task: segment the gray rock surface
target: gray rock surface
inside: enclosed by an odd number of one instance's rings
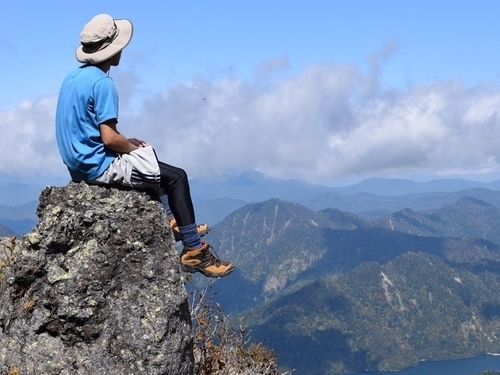
[[[170,228],[160,204],[143,192],[71,183],[64,187],[48,187],[41,193],[38,211],[39,223],[33,231],[19,239],[3,238],[0,242],[0,374],[12,373],[45,375],[60,374],[193,374],[192,335],[187,293],[181,275],[177,251]]]

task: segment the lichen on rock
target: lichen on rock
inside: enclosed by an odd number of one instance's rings
[[[72,182],[63,187],[47,187],[42,191],[37,212],[39,222],[33,231],[19,239],[1,239],[0,244],[0,374],[16,368],[23,374],[191,374],[193,370],[191,323],[187,295],[181,274],[176,246],[161,204],[144,192],[117,187],[104,187]]]

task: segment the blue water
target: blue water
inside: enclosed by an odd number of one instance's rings
[[[420,362],[417,366],[397,372],[381,371],[370,371],[360,372],[352,375],[474,375],[487,369],[500,371],[500,356],[488,355],[483,355],[475,357],[463,359],[440,361],[426,361]]]

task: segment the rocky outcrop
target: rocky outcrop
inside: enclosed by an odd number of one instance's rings
[[[177,251],[170,228],[160,204],[145,193],[121,188],[110,188],[71,183],[64,187],[48,187],[41,193],[38,211],[39,223],[31,233],[19,239],[3,239],[0,243],[0,374],[12,373],[27,374],[193,374],[193,363],[191,325],[187,296],[180,270]]]

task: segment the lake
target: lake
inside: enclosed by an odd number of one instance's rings
[[[476,357],[463,359],[440,361],[426,361],[420,362],[417,366],[400,371],[368,371],[356,373],[350,375],[474,375],[487,369],[500,371],[500,356],[496,355],[482,355]]]

